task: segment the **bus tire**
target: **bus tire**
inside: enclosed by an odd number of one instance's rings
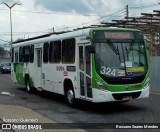
[[[30,80],[28,76],[25,80],[26,85],[26,89],[28,93],[33,93],[33,89],[30,84]]]
[[[71,106],[75,106],[76,102],[75,95],[72,84],[68,84],[70,85],[67,85],[66,89],[66,93],[65,94],[67,103]]]

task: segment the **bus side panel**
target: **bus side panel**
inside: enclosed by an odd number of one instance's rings
[[[47,64],[43,63],[42,66],[42,88],[47,91],[53,92],[54,90],[54,85],[55,87],[54,82],[55,84],[54,75],[52,74],[56,73],[54,71],[54,65],[53,64],[45,63]]]
[[[30,81],[31,83],[31,87],[34,87],[34,82],[35,84],[34,77],[35,74],[34,69],[34,64],[30,63],[18,63],[20,64],[16,63],[12,63],[12,73],[11,78],[13,81],[13,82],[23,85],[25,85],[25,79],[26,75],[29,76]]]
[[[25,78],[27,74],[28,78],[29,76],[30,82],[31,87],[35,87],[35,77],[36,79],[35,74],[35,68],[34,63],[28,63],[25,68],[24,71],[24,76]]]
[[[24,63],[15,63],[11,64],[13,65],[13,76],[12,74],[13,81],[19,83],[17,84],[25,85],[25,81],[23,80],[25,80],[23,74],[24,67]]]
[[[76,71],[73,72],[67,71],[67,66],[71,66],[76,67],[72,64],[73,65],[69,64],[43,64],[42,73],[43,77],[42,78],[42,87],[44,90],[60,94],[64,95],[65,94],[64,91],[64,81],[66,78],[72,80],[70,81],[74,84],[72,85],[77,88],[77,81],[75,84],[73,80],[74,77],[76,81]]]

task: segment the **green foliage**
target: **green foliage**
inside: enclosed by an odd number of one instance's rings
[[[6,52],[3,47],[0,47],[0,56],[2,56],[6,54]]]

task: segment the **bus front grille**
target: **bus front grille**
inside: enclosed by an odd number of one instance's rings
[[[131,98],[129,99],[133,98],[131,99],[138,98],[140,96],[141,92],[134,92],[130,93],[118,93],[112,94],[113,98],[116,100],[122,100],[126,98]]]

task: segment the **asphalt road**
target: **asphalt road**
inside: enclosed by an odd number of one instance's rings
[[[119,104],[117,103],[107,103],[95,104],[83,101],[80,101],[77,107],[78,108],[72,108],[66,104],[65,100],[63,96],[47,92],[37,92],[34,94],[28,94],[26,91],[24,86],[21,86],[13,83],[10,78],[10,74],[0,74],[0,104],[5,104],[18,105],[26,107],[31,109],[37,112],[54,121],[61,123],[160,123],[160,93],[151,93],[149,98],[145,99],[133,100],[126,103]],[[93,130],[89,129],[85,130],[88,131],[93,131]],[[100,130],[96,129],[94,131],[98,131]],[[102,131],[106,131],[101,129],[100,129]],[[145,130],[148,131],[152,131],[150,130]],[[136,131],[140,131],[138,130],[136,129]],[[122,130],[118,130],[118,132],[120,131]],[[134,130],[130,130],[128,131],[132,131]],[[115,131],[117,130],[112,130]]]

